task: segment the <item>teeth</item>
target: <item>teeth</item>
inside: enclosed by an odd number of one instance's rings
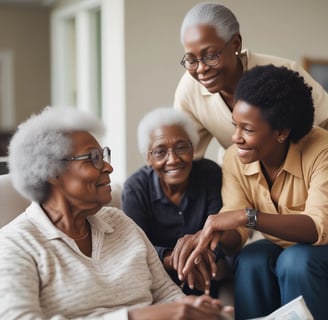
[[[169,174],[173,174],[179,171],[180,171],[180,169],[174,169],[176,170],[171,170],[165,171]]]
[[[250,150],[251,149],[242,149],[238,148],[238,153],[239,155],[243,155],[247,154]]]

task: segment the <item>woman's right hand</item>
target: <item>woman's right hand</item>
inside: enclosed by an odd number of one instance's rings
[[[187,296],[176,302],[166,303],[154,305],[148,307],[132,310],[129,311],[129,320],[143,320],[147,319],[166,320],[168,319],[173,320],[233,320],[233,307],[229,306],[224,307],[220,300],[211,298],[211,297],[204,295],[202,296]]]

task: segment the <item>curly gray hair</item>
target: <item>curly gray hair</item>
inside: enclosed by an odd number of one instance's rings
[[[46,199],[49,189],[48,180],[57,176],[64,172],[65,168],[65,163],[61,160],[71,152],[71,140],[68,133],[76,131],[87,131],[96,136],[100,137],[104,134],[105,130],[104,126],[100,120],[90,114],[82,112],[72,107],[53,107],[47,106],[43,111],[36,115],[32,115],[29,119],[19,125],[9,144],[8,164],[9,170],[14,187],[20,194],[31,201],[35,201],[40,203]]]
[[[186,31],[189,28],[196,25],[206,25],[213,26],[216,30],[217,36],[221,38],[226,42],[230,40],[234,34],[239,34],[240,32],[239,23],[236,17],[232,11],[226,7],[217,3],[203,2],[196,5],[189,10],[185,16],[180,30],[180,35],[181,43],[184,43],[183,39]]]
[[[158,108],[146,114],[141,120],[138,127],[138,144],[140,152],[146,160],[151,142],[151,135],[154,130],[161,127],[166,126],[170,126],[177,125],[184,129],[188,136],[194,148],[196,147],[199,141],[199,137],[195,126],[192,120],[183,112],[172,107],[161,107],[163,108]]]

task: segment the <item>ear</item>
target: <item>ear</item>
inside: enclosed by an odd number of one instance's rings
[[[152,166],[151,157],[150,159],[150,154],[148,153],[145,159],[146,160],[146,164],[150,167]]]
[[[48,183],[52,185],[56,185],[60,184],[60,180],[61,181],[59,176],[57,174],[56,177],[52,178],[50,178],[48,179]]]
[[[278,133],[278,142],[281,143],[285,142],[287,138],[288,138],[290,133],[290,129],[281,129],[283,130],[279,130]]]
[[[237,33],[233,35],[230,41],[231,41],[232,48],[234,52],[239,54],[241,52],[242,48],[242,38],[240,34],[238,33]]]

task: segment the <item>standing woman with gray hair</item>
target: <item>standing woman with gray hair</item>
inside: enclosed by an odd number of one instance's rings
[[[234,105],[233,95],[240,78],[244,71],[248,70],[257,65],[273,64],[277,66],[284,66],[300,73],[308,84],[313,88],[312,95],[314,101],[315,113],[314,123],[323,127],[327,126],[328,112],[328,94],[303,68],[293,61],[278,57],[254,53],[246,49],[242,50],[242,37],[240,32],[239,23],[233,12],[226,7],[217,3],[202,2],[191,8],[184,17],[181,28],[181,42],[185,52],[180,62],[186,71],[179,83],[175,93],[174,107],[187,113],[195,124],[201,141],[195,150],[195,157],[203,157],[207,147],[213,136],[224,149],[232,144],[231,137],[234,131],[231,121],[231,115]]]
[[[21,124],[11,140],[9,148],[9,167],[14,186],[23,196],[32,201],[31,205],[18,217],[0,230],[0,319],[41,320],[89,319],[130,320],[159,319],[192,320],[204,319],[221,320],[222,308],[220,301],[206,296],[198,297],[186,297],[167,275],[153,247],[141,229],[119,209],[107,206],[111,199],[111,175],[113,168],[110,163],[110,148],[101,147],[96,136],[104,132],[104,125],[90,114],[80,112],[76,109],[48,107],[39,114],[33,116]]]
[[[198,264],[194,274],[188,278],[185,285],[179,280],[179,276],[174,268],[173,251],[177,245],[183,250],[184,241],[197,241],[196,235],[203,226],[207,217],[219,211],[222,205],[221,198],[221,168],[214,162],[207,159],[193,160],[193,152],[198,142],[198,135],[193,123],[183,112],[170,108],[158,108],[145,115],[139,124],[138,131],[138,142],[140,152],[144,157],[147,164],[139,169],[127,179],[124,185],[122,197],[123,211],[129,216],[143,229],[154,246],[166,270],[175,282],[183,287],[183,291],[187,294],[200,294],[204,291],[217,298],[219,283],[213,280],[210,288],[212,276],[211,267],[219,259],[219,266],[225,263],[219,258],[224,258],[223,249],[225,243],[215,249],[214,253],[210,251],[203,256],[202,263]]]

